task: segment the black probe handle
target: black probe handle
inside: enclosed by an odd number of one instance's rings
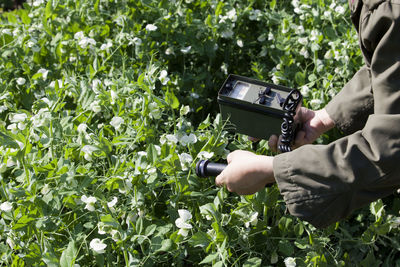
[[[196,167],[196,173],[198,177],[203,177],[217,176],[224,170],[227,165],[228,164],[209,162],[211,161],[205,160],[201,160],[197,162]]]
[[[228,164],[209,162],[211,161],[205,160],[201,160],[197,162],[196,167],[196,175],[203,178],[213,176],[217,176],[224,170],[227,165]],[[266,184],[265,188],[266,187],[270,187],[274,184],[272,183],[270,184]]]

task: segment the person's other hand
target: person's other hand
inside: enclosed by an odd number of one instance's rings
[[[327,110],[323,109],[316,111],[311,110],[304,107],[301,107],[295,118],[298,121],[302,124],[302,128],[298,131],[293,144],[291,147],[294,149],[306,144],[310,144],[314,142],[320,135],[334,127],[334,122],[326,111]],[[277,148],[281,137],[278,138],[276,135],[272,135],[269,139],[268,143],[270,148],[273,152],[277,152],[279,150]]]
[[[273,157],[258,155],[248,151],[236,150],[228,155],[227,159],[228,163],[227,167],[217,176],[215,181],[216,185],[221,186],[225,185],[230,192],[235,192],[241,195],[246,195],[255,193],[265,187],[266,184],[273,183],[275,182],[273,171]]]

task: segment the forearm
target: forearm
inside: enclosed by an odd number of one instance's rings
[[[400,187],[400,182],[398,178],[400,154],[400,140],[398,130],[392,126],[400,124],[400,115],[371,115],[365,128],[349,136],[340,139],[328,145],[307,145],[288,153],[281,154],[275,157],[273,163],[274,175],[281,193],[291,214],[307,221],[318,227],[324,227],[348,216],[352,211],[380,198],[390,194]],[[387,138],[388,136],[397,138]]]
[[[330,118],[334,121],[336,126],[346,134],[350,134],[363,128],[367,120],[369,115],[373,113],[374,104],[374,100],[371,87],[370,72],[368,68],[364,65],[353,77],[333,99],[326,105],[325,109]]]

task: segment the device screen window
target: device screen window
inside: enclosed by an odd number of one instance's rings
[[[250,87],[250,85],[246,83],[241,82],[237,82],[230,94],[230,97],[237,99],[241,99],[240,100],[244,99],[244,98]]]

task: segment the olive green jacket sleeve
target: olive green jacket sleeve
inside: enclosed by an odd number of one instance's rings
[[[350,134],[363,128],[367,120],[369,115],[373,113],[373,106],[374,104],[372,90],[370,80],[370,70],[364,65],[343,88],[325,107],[326,110],[335,123],[336,127],[343,131],[346,134]]]
[[[346,100],[346,93],[352,94],[351,98],[359,100],[363,103],[369,85],[373,96],[373,112],[364,121],[364,126],[359,130],[328,145],[307,145],[290,152],[279,155],[274,158],[274,174],[279,187],[290,213],[310,222],[317,227],[324,227],[345,217],[354,210],[391,193],[400,187],[400,32],[400,0],[384,1],[377,1],[370,0],[364,2],[359,18],[359,31],[361,48],[365,58],[366,67],[356,74],[355,80],[358,85],[354,88],[346,87],[344,93],[334,100],[329,108],[331,113],[335,120],[346,120],[351,127],[355,124],[346,118],[345,112],[351,112],[351,116],[360,116],[354,107],[361,108],[358,103]],[[369,76],[364,85],[359,79],[365,79]],[[353,108],[346,108],[346,105],[353,105]]]

